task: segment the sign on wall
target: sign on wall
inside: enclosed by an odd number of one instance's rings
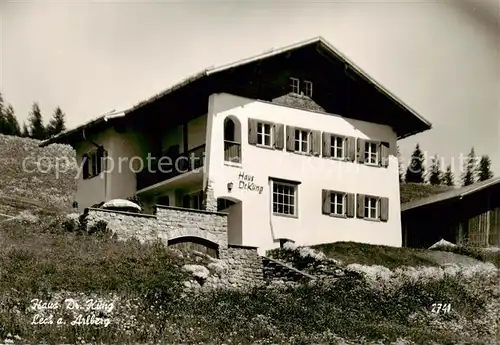
[[[244,172],[241,172],[238,177],[239,182],[238,183],[238,188],[244,190],[252,191],[257,192],[261,194],[263,190],[263,186],[261,186],[257,185],[254,181],[255,177],[252,175],[245,174]]]

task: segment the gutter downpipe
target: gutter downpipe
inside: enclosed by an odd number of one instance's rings
[[[108,201],[107,200],[107,159],[103,160],[105,161],[104,172],[103,171],[104,177],[104,202]],[[82,135],[84,140],[88,141],[98,148],[103,150],[103,152],[107,152],[106,151],[103,146],[96,143],[90,140],[88,140],[85,134],[85,128],[83,128],[82,131]],[[104,116],[104,121],[107,122],[107,118],[105,117]]]

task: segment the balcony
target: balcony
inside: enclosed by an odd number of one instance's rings
[[[239,143],[227,140],[224,140],[224,160],[227,162],[237,163],[241,163],[241,144]]]
[[[136,174],[137,186],[137,190],[143,189],[186,173],[194,171],[204,166],[205,152],[205,145],[201,145],[185,153],[177,155],[173,157],[163,156],[151,158],[150,168],[144,163],[144,169],[140,172]]]

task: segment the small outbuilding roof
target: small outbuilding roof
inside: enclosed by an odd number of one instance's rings
[[[401,205],[401,210],[402,212],[406,211],[427,205],[450,200],[455,199],[460,199],[466,196],[483,190],[494,186],[500,183],[500,177],[496,177],[485,181],[475,183],[471,185],[459,188],[456,188],[452,190],[409,202]]]

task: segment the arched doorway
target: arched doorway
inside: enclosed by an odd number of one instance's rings
[[[241,126],[239,121],[235,116],[229,115],[224,121],[224,158],[226,162],[241,163],[242,158],[241,155]]]
[[[209,240],[195,236],[186,236],[180,237],[174,239],[168,240],[168,247],[171,247],[175,249],[190,251],[197,251],[208,255],[215,258],[218,258],[218,245],[215,243]]]
[[[227,219],[228,235],[228,243],[235,245],[242,245],[242,231],[243,211],[242,204],[241,200],[231,197],[218,197],[217,200],[217,207],[219,212],[227,213],[228,215]]]

